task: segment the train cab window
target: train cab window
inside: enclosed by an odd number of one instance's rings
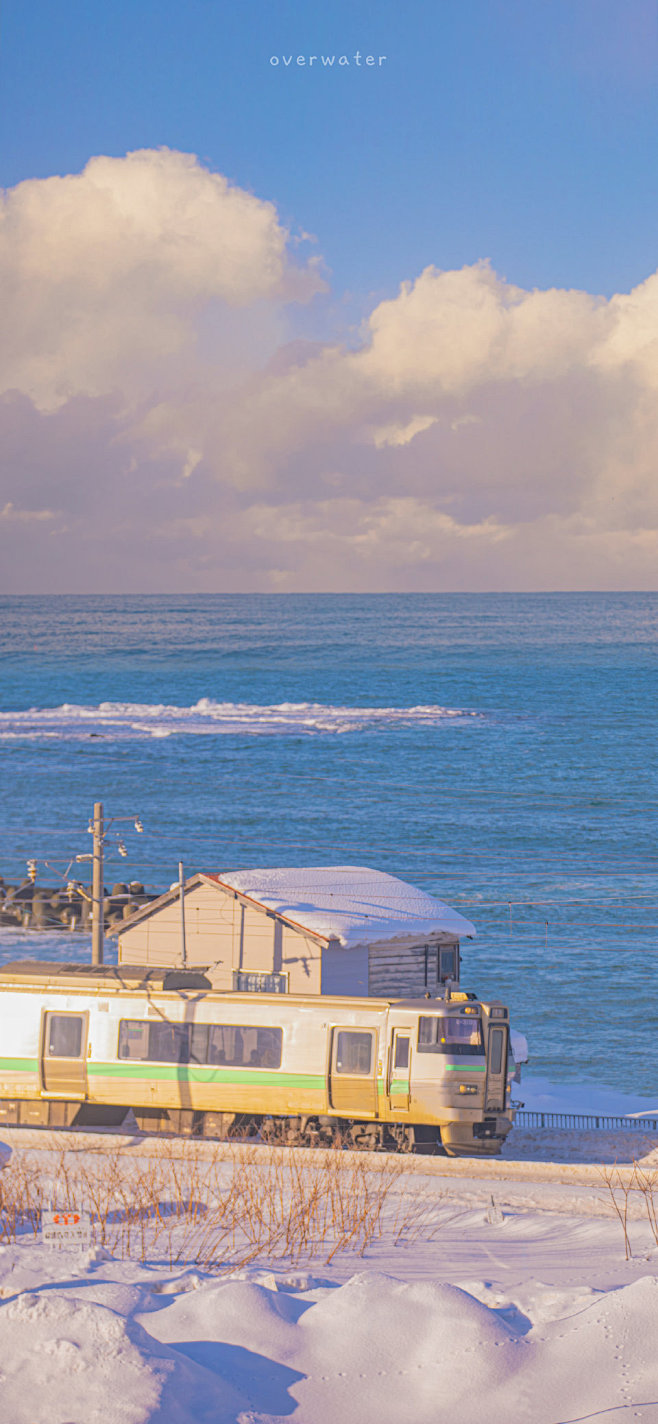
[[[489,1058],[489,1069],[491,1074],[496,1075],[501,1073],[503,1064],[504,1029],[496,1028],[490,1029],[489,1043],[490,1047]]]
[[[353,1075],[370,1075],[372,1066],[373,1046],[374,1035],[369,1032],[360,1032],[340,1031],[337,1036],[335,1068],[337,1073]]]
[[[46,1050],[48,1057],[59,1058],[79,1058],[81,1054],[83,1031],[83,1017],[77,1014],[48,1014],[48,1028]]]
[[[408,1037],[396,1036],[395,1043],[394,1068],[408,1068],[409,1064],[409,1056],[410,1040]]]
[[[482,1056],[484,1051],[480,1018],[454,1015],[419,1017],[418,1053],[437,1053],[452,1056]]]

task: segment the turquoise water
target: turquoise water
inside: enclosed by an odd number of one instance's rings
[[[28,857],[51,862],[63,875],[72,856],[89,850],[87,824],[94,800],[103,800],[108,816],[141,815],[144,835],[119,822],[129,856],[121,859],[111,838],[105,883],[135,878],[162,889],[176,877],[179,858],[187,870],[282,864],[367,864],[395,873],[446,899],[475,922],[479,938],[463,947],[466,984],[509,1001],[514,1021],[530,1038],[533,1070],[564,1081],[604,1082],[623,1091],[652,1092],[657,1080],[655,981],[658,902],[658,862],[655,753],[658,697],[658,594],[213,596],[0,598],[0,874],[22,879]],[[15,956],[17,935],[0,934],[0,957]],[[17,938],[26,956],[40,951],[34,934]],[[56,873],[39,866],[39,878],[54,884]],[[75,953],[86,958],[89,946],[76,938]]]

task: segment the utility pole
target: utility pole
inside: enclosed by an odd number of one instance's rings
[[[104,824],[102,803],[94,803],[93,830],[92,900],[92,964],[99,965],[103,964],[104,952],[104,874],[103,870]]]
[[[185,909],[184,902],[184,870],[183,863],[179,861],[179,889],[180,911],[180,923],[181,953],[182,963],[185,968],[187,964],[186,953]]]

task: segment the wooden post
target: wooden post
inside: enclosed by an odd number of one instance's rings
[[[180,910],[180,922],[181,954],[182,964],[185,968],[187,964],[186,951],[185,909],[184,898],[184,872],[183,863],[179,861],[179,888]]]
[[[104,957],[104,904],[103,842],[104,834],[103,803],[94,803],[93,833],[92,894],[92,965],[102,965]]]

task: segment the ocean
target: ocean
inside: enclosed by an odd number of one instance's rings
[[[445,899],[475,923],[478,937],[463,944],[463,983],[510,1005],[512,1023],[529,1037],[532,1071],[566,1083],[606,1084],[620,1091],[656,1092],[658,1059],[655,991],[658,912],[658,862],[655,746],[658,717],[658,594],[654,593],[547,594],[74,596],[0,597],[0,875],[16,881],[35,857],[40,881],[54,885],[91,846],[86,824],[98,799],[115,822],[108,840],[106,884],[133,879],[163,890],[184,870],[286,865],[370,865],[400,876]],[[19,957],[89,958],[85,937],[1,930],[0,960]],[[130,818],[138,815],[145,832],[135,832]]]

